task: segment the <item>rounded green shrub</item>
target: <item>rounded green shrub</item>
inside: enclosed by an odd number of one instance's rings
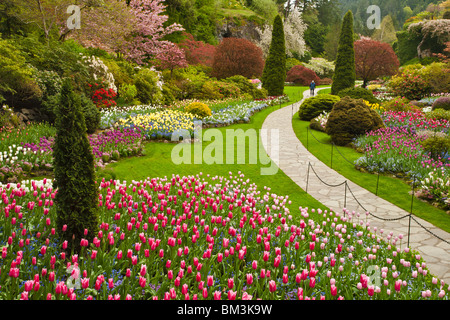
[[[384,123],[378,113],[370,108],[362,99],[353,99],[349,97],[344,97],[334,105],[330,113],[325,128],[325,132],[330,135],[333,143],[340,146],[344,146],[349,144],[356,137],[363,134],[368,131],[378,129],[384,127]]]
[[[334,104],[340,100],[339,96],[328,94],[321,94],[323,95],[318,95],[307,99],[302,103],[298,112],[299,116],[301,120],[309,121],[318,116],[324,111],[328,112],[332,110]]]
[[[450,110],[446,110],[441,108],[437,108],[433,110],[424,114],[427,119],[434,119],[439,120],[443,119],[449,121],[450,121]]]
[[[210,108],[205,104],[200,102],[194,102],[190,104],[185,108],[185,111],[190,113],[201,119],[202,118],[209,116],[211,116],[212,113]]]
[[[425,152],[429,152],[431,157],[436,160],[440,157],[444,156],[450,149],[450,139],[446,136],[437,135],[433,135],[421,142],[422,147]]]
[[[342,97],[347,96],[354,99],[363,99],[369,102],[370,103],[379,103],[378,99],[376,99],[371,91],[367,89],[359,87],[355,87],[357,88],[347,88],[343,90],[339,91],[338,96],[342,98]]]
[[[432,105],[432,109],[434,110],[439,109],[450,110],[450,97],[441,97],[437,99],[436,99]]]
[[[159,76],[157,72],[151,69],[143,68],[134,77],[134,85],[136,86],[137,92],[136,98],[140,101],[145,104],[149,104],[153,105],[158,103],[162,98],[162,90]]]

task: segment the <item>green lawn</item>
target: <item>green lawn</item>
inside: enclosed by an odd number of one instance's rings
[[[108,179],[111,178],[128,181],[144,179],[148,177],[170,177],[174,174],[183,175],[194,175],[200,172],[214,176],[228,176],[229,171],[236,175],[240,170],[251,182],[256,183],[261,191],[264,192],[263,186],[271,187],[271,192],[281,196],[288,196],[292,202],[291,213],[297,212],[298,206],[327,209],[323,205],[306,193],[279,169],[275,175],[261,175],[261,168],[268,167],[259,161],[255,164],[249,164],[249,152],[248,139],[245,139],[245,164],[237,164],[237,151],[241,146],[236,138],[234,163],[227,165],[223,154],[223,164],[194,164],[193,152],[195,147],[191,145],[192,157],[192,164],[175,164],[172,160],[172,151],[176,144],[170,143],[150,142],[145,144],[145,155],[141,157],[135,157],[121,160],[115,163],[108,165],[106,169],[98,174]],[[241,137],[249,129],[255,129],[258,133],[266,117],[273,111],[281,107],[277,105],[263,110],[252,116],[250,123],[232,125],[227,127],[217,128],[222,135],[225,140],[227,129],[240,129],[244,131],[236,136]],[[302,99],[302,91],[308,89],[305,87],[286,87],[285,92],[290,96],[291,102],[281,105],[282,107]],[[203,154],[208,146],[216,141],[207,142],[203,141],[202,150]],[[208,133],[211,129],[202,130],[203,137]]]
[[[359,171],[348,161],[352,162],[359,158],[362,154],[351,148],[333,146],[333,153],[331,153],[332,147],[330,137],[326,134],[312,129],[307,137],[307,130],[309,122],[299,120],[298,115],[294,115],[293,120],[293,125],[295,133],[304,146],[308,145],[308,150],[326,165],[330,166],[343,176],[371,192],[376,193],[377,187],[377,175]],[[379,176],[378,189],[378,196],[388,201],[409,212],[411,208],[411,186],[402,180],[387,174]],[[413,201],[413,214],[450,233],[450,215],[444,211],[437,208],[416,198]]]

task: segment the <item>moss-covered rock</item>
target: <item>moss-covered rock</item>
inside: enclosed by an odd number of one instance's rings
[[[378,129],[384,127],[384,123],[378,113],[365,104],[362,99],[353,99],[349,97],[344,97],[339,102],[335,103],[329,115],[325,130],[331,137],[332,141],[337,145],[342,146],[348,145],[356,137],[368,131]]]

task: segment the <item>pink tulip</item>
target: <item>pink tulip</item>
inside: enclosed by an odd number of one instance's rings
[[[274,280],[270,280],[269,283],[269,290],[271,293],[275,292],[277,288],[276,287],[276,282]]]
[[[336,296],[337,294],[337,287],[333,284],[330,289],[331,290],[331,294],[332,296]]]

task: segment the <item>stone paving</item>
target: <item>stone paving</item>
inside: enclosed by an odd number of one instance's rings
[[[305,191],[308,182],[308,193],[331,210],[341,213],[344,205],[348,210],[358,212],[365,218],[366,212],[363,207],[376,217],[369,215],[370,227],[384,230],[384,236],[392,232],[394,236],[401,234],[405,235],[400,245],[402,250],[406,247],[408,234],[409,217],[392,221],[386,221],[375,218],[394,219],[407,216],[409,213],[353,183],[320,161],[310,153],[297,138],[292,128],[292,114],[297,112],[302,100],[273,112],[268,116],[263,124],[262,129],[279,129],[279,148],[277,156],[271,154],[270,146],[264,145],[267,152],[282,171],[287,175]],[[410,247],[418,251],[425,261],[431,273],[446,283],[450,285],[450,234],[415,216],[411,220]],[[327,187],[323,182],[332,185],[338,185],[347,180],[349,189],[345,198],[345,185],[338,187]],[[310,97],[309,89],[303,93],[303,99]],[[317,175],[310,169],[308,180],[308,164],[309,162]],[[350,193],[349,188],[359,202],[356,202]]]

